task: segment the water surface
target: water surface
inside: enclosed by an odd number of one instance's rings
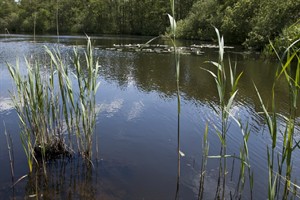
[[[18,118],[11,104],[9,91],[13,91],[13,85],[6,67],[6,62],[14,64],[19,60],[21,70],[25,73],[25,57],[29,60],[37,59],[47,67],[47,60],[43,45],[58,48],[66,59],[72,56],[72,50],[74,46],[84,49],[86,42],[85,36],[61,36],[59,42],[55,36],[41,36],[34,42],[32,36],[24,35],[7,36],[1,35],[0,40],[0,167],[1,171],[0,182],[0,199],[12,198],[21,199],[37,194],[47,199],[151,199],[175,199],[177,172],[177,105],[174,57],[171,53],[138,51],[122,48],[123,45],[146,43],[149,38],[141,37],[114,37],[106,36],[92,37],[95,57],[99,60],[101,67],[99,80],[101,85],[97,94],[97,108],[101,109],[98,115],[95,133],[99,139],[99,161],[94,160],[94,167],[88,167],[78,158],[48,163],[49,179],[46,181],[33,174],[22,180],[11,190],[12,185],[6,141],[4,133],[5,127],[12,137],[15,160],[15,180],[28,173],[27,163],[19,137]],[[218,155],[220,150],[220,142],[213,126],[220,127],[221,123],[212,106],[217,108],[218,100],[216,86],[211,76],[200,67],[213,69],[214,67],[204,62],[210,60],[217,61],[218,56],[216,48],[203,48],[204,53],[200,55],[194,54],[181,55],[180,90],[182,100],[180,120],[181,148],[185,155],[181,160],[180,199],[197,199],[202,150],[202,139],[206,124],[209,124],[209,140],[210,148],[209,155]],[[226,59],[229,55],[232,62],[237,62],[237,71],[244,72],[238,87],[239,91],[231,113],[245,124],[248,122],[251,129],[251,135],[249,140],[250,164],[254,174],[254,199],[267,199],[267,160],[266,146],[270,144],[270,139],[262,117],[257,113],[262,111],[252,83],[256,84],[264,101],[269,103],[274,74],[276,70],[276,62],[262,60],[257,53],[242,52],[237,48],[226,49]],[[213,199],[217,182],[218,160],[209,158],[204,198]],[[237,125],[232,120],[228,134],[228,154],[238,154],[242,143],[242,135]],[[288,92],[285,82],[281,79],[276,95],[279,113],[286,115],[289,107]],[[227,191],[235,191],[238,175],[238,166],[236,163],[232,177],[227,186]],[[293,179],[299,178],[299,152],[296,152],[294,162]],[[179,46],[190,48],[194,41],[180,41]],[[152,44],[169,45],[166,40],[157,40]],[[246,187],[242,198],[249,199],[248,187]],[[228,168],[231,176],[232,159]]]

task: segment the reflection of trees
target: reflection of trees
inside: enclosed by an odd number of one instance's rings
[[[47,164],[47,174],[46,177],[42,169],[37,166],[33,173],[29,174],[27,184],[25,189],[26,195],[30,197],[37,196],[38,198],[49,199],[60,199],[63,197],[68,197],[72,199],[82,198],[87,199],[95,199],[95,193],[96,189],[93,183],[93,176],[94,171],[92,167],[85,163],[81,163],[80,161],[64,159],[62,160],[53,161]]]
[[[158,92],[161,97],[166,98],[170,98],[176,96],[175,73],[173,55],[169,54],[141,53],[133,53],[123,52],[119,53],[113,52],[112,55],[108,56],[103,64],[103,74],[106,79],[116,81],[122,87],[126,87],[128,83],[133,81],[140,91],[149,92],[153,91]],[[237,60],[238,71],[244,70],[239,86],[239,94],[236,100],[243,102],[247,102],[253,104],[255,108],[260,111],[260,104],[256,93],[253,86],[253,82],[257,85],[263,99],[268,102],[270,95],[276,69],[276,63],[270,62],[264,62],[259,59],[255,59],[250,56],[244,59],[242,54],[231,55],[232,65]],[[181,56],[180,86],[183,97],[188,100],[205,101],[215,101],[217,93],[215,83],[210,74],[199,67],[210,68],[213,70],[214,66],[203,62],[210,60],[218,60],[213,51],[203,56]],[[282,80],[280,80],[277,89],[277,101],[282,103],[279,111],[282,112],[287,109],[286,104],[288,100],[288,92],[285,87]]]
[[[63,160],[58,160],[47,163],[47,176],[45,177],[42,169],[37,166],[35,170],[30,175],[29,173],[25,189],[25,199],[33,197],[39,199],[112,199],[123,199],[126,193],[119,184],[118,180],[115,180],[116,177],[122,178],[126,175],[123,174],[124,168],[127,169],[127,166],[123,166],[119,163],[103,162],[91,164],[79,159],[61,159]]]

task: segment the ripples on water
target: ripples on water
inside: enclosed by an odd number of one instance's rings
[[[43,191],[45,196],[55,194],[62,197],[95,199],[99,198],[112,199],[169,199],[174,198],[176,186],[177,164],[177,106],[174,63],[172,54],[160,54],[140,52],[128,52],[105,50],[115,44],[144,43],[147,39],[99,37],[93,39],[93,44],[97,47],[94,52],[101,66],[100,75],[101,84],[97,96],[97,122],[95,134],[99,137],[100,155],[100,160],[96,168],[86,169],[78,158],[65,165],[57,163],[49,164],[49,169],[53,174],[48,186]],[[221,121],[214,109],[218,110],[217,93],[213,79],[199,67],[211,67],[203,62],[217,59],[216,50],[209,50],[201,56],[185,55],[181,56],[181,76],[180,80],[182,101],[181,108],[180,128],[181,136],[181,150],[186,154],[182,159],[182,172],[180,188],[180,194],[183,199],[196,199],[198,191],[201,159],[201,152],[202,136],[207,122],[209,126],[209,133],[210,155],[218,155],[220,148],[220,143],[213,127],[221,127]],[[55,44],[56,37],[39,37],[37,43],[30,42],[31,38],[27,36],[10,38],[0,38],[0,165],[2,175],[0,181],[0,197],[7,198],[12,195],[6,144],[5,141],[3,120],[13,139],[16,157],[16,177],[20,177],[28,171],[18,135],[17,116],[12,108],[8,90],[12,90],[12,84],[4,62],[14,63],[19,58],[21,69],[24,73],[25,57],[31,60],[36,58],[46,66],[48,62],[43,50],[45,45],[51,48],[59,48],[64,58],[71,58],[73,46],[78,46],[82,53],[85,42],[84,37],[61,37],[59,45]],[[264,118],[257,113],[261,110],[257,95],[253,89],[252,80],[256,83],[264,100],[269,103],[270,91],[274,69],[274,63],[267,63],[250,55],[245,57],[240,54],[231,54],[238,62],[238,71],[244,71],[240,84],[238,96],[232,110],[232,115],[243,122],[244,127],[248,121],[251,132],[248,146],[250,154],[251,166],[255,174],[254,199],[267,199],[267,176],[266,145],[270,143],[270,138],[263,122]],[[209,159],[205,190],[205,197],[210,200],[213,196],[216,185],[218,167],[218,160]],[[237,154],[242,143],[242,135],[237,124],[231,119],[228,134],[228,153]],[[17,185],[16,197],[20,197],[34,193],[32,189],[32,180],[28,178]],[[279,111],[285,114],[288,108],[287,92],[282,86],[278,92]],[[237,167],[232,180],[228,182],[227,188],[234,191],[238,174]],[[295,170],[293,175],[299,174],[299,155],[294,162]],[[232,162],[228,161],[228,169],[231,169]],[[282,119],[279,124],[284,124]]]

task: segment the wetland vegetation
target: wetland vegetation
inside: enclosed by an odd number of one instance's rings
[[[4,169],[0,183],[0,198],[25,198],[48,199],[59,198],[82,199],[253,199],[299,199],[300,149],[298,102],[300,82],[299,17],[299,1],[276,2],[272,1],[182,1],[88,1],[84,2],[54,1],[22,0],[18,1],[0,1],[6,8],[0,11],[0,28],[4,27],[4,33],[0,38],[0,119],[3,123],[0,130],[4,134],[0,136],[0,166]],[[61,33],[98,33],[160,35],[156,38],[129,36],[118,37],[106,36],[63,36]],[[263,60],[259,53],[246,51],[238,46],[224,46],[227,38],[229,43],[236,42],[250,48],[274,54],[277,60]],[[213,44],[201,41],[182,40],[178,38],[207,39],[217,38]],[[33,35],[15,35],[10,32],[33,32]],[[45,32],[56,33],[56,36],[36,35]],[[127,15],[136,10],[142,15]],[[80,15],[75,10],[80,8],[84,11]],[[275,18],[281,22],[274,26]],[[66,20],[69,15],[75,20]],[[153,7],[147,16],[149,7]],[[101,27],[95,24],[103,22]],[[240,22],[240,17],[247,20]],[[269,12],[272,8],[277,12]],[[96,8],[88,12],[91,7]]]

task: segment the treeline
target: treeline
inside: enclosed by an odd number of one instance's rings
[[[166,13],[170,13],[170,1],[166,0],[46,0],[0,0],[0,32],[20,33],[24,32],[33,33],[35,27],[36,33],[56,33],[57,31],[61,34],[71,33],[120,34],[151,35],[155,35],[164,34],[169,24]],[[280,46],[286,46],[300,36],[300,0],[176,0],[176,18],[178,21],[177,36],[182,38],[191,39],[210,40],[216,37],[212,25],[218,27],[225,36],[227,42],[246,45],[246,47],[260,49],[266,45],[269,40],[273,40]]]
[[[16,3],[15,0],[0,0],[0,29],[2,33],[6,27],[11,32],[15,33],[24,32],[33,32],[35,24],[37,33],[56,33],[58,24],[59,33],[95,33],[99,34],[103,33],[120,34],[155,35],[164,33],[168,24],[167,13],[170,13],[170,5],[168,0],[46,0],[20,0]],[[178,16],[182,19],[186,17],[195,0],[178,0],[177,10]]]
[[[208,40],[215,37],[214,30],[210,27],[213,25],[219,28],[228,42],[242,44],[247,47],[257,49],[261,49],[273,39],[279,48],[286,46],[300,37],[300,0],[198,0],[193,6],[186,18],[178,22],[178,36],[186,38]]]

